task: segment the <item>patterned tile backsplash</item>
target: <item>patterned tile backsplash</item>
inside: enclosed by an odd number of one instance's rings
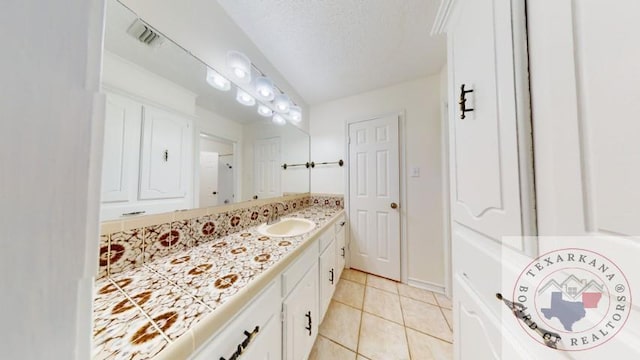
[[[200,212],[200,216],[188,217],[166,221],[171,217],[163,215],[158,218],[166,222],[153,223],[152,220],[142,227],[100,234],[100,250],[99,265],[97,277],[99,279],[135,269],[143,265],[171,255],[215,240],[236,233],[265,222],[274,210],[284,216],[310,206],[318,206],[324,208],[342,209],[344,205],[343,195],[319,194],[307,194],[275,198],[269,202],[255,205],[251,202],[241,204],[230,210],[211,208],[209,213]],[[113,221],[105,228],[114,229]],[[281,201],[284,205],[274,206]]]
[[[100,258],[100,274],[109,274],[96,281],[94,300],[93,359],[147,359],[155,356],[174,342],[202,319],[213,312],[259,275],[272,267],[307,239],[307,235],[284,238],[272,238],[257,233],[256,226],[265,221],[271,210],[269,204],[238,209],[225,213],[211,214],[154,225],[150,224],[141,228],[101,235],[102,252]],[[284,215],[309,219],[321,227],[334,217],[342,208],[342,197],[323,195],[294,199],[285,203]]]

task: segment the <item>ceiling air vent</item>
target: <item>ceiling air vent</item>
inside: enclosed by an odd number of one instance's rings
[[[150,46],[159,46],[163,40],[160,34],[139,19],[137,19],[128,27],[127,33],[137,39],[141,42]]]

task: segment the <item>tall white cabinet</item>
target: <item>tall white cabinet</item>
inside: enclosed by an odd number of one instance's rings
[[[640,206],[640,148],[636,138],[640,131],[632,109],[640,100],[640,92],[632,79],[640,78],[640,45],[626,38],[640,30],[636,19],[640,6],[636,0],[602,1],[444,0],[436,27],[446,33],[448,41],[449,129],[453,295],[454,305],[454,351],[456,359],[566,359],[639,358],[637,336],[640,332],[640,311],[626,300],[618,300],[615,310],[629,316],[613,339],[603,341],[596,322],[592,328],[598,337],[571,338],[577,335],[571,331],[562,332],[562,346],[570,349],[574,342],[592,346],[588,351],[560,351],[539,343],[540,335],[519,319],[495,295],[500,292],[506,299],[517,301],[514,280],[537,255],[560,249],[587,249],[612,261],[624,273],[629,286],[602,292],[603,299],[616,299],[631,287],[633,300],[640,296],[632,285],[640,283],[640,274],[637,269]],[[537,305],[524,311],[533,315],[537,327],[554,329],[550,317],[539,316]],[[535,170],[532,161],[535,148]],[[538,235],[534,240],[525,235]]]
[[[532,174],[532,141],[530,132],[529,99],[526,68],[526,42],[524,36],[524,0],[444,0],[439,15],[439,30],[446,33],[448,45],[448,103],[450,194],[453,298],[454,306],[454,351],[456,359],[485,359],[526,358],[526,352],[503,334],[521,330],[506,328],[502,317],[504,304],[496,300],[495,293],[511,294],[512,290],[504,287],[501,281],[507,266],[504,259],[525,258],[536,255],[538,246],[534,240],[525,240],[520,236],[536,234]],[[508,323],[517,326],[517,321]]]

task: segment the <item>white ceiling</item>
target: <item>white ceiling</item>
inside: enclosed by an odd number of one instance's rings
[[[445,63],[445,40],[443,36],[431,37],[430,32],[440,0],[218,0],[222,7],[278,70],[309,104],[315,104],[383,87],[438,72]]]

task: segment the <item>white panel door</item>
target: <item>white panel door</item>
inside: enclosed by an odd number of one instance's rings
[[[219,154],[215,152],[201,151],[200,154],[200,207],[209,207],[218,205],[219,169]]]
[[[570,235],[586,235],[574,245],[602,254],[616,264],[625,275],[635,303],[626,307],[630,317],[619,333],[604,345],[583,352],[588,359],[616,358],[633,359],[640,358],[638,339],[640,335],[640,307],[636,304],[640,298],[640,273],[638,263],[640,256],[640,181],[640,122],[636,111],[640,100],[638,81],[640,77],[640,43],[634,39],[640,32],[640,2],[635,0],[597,1],[528,1],[530,51],[536,55],[531,57],[531,91],[533,108],[539,233],[543,236]],[[567,244],[558,244],[540,239],[541,251],[548,251]]]
[[[256,140],[254,144],[254,193],[259,199],[281,196],[281,140],[278,136],[274,138]]]
[[[218,170],[218,205],[233,203],[235,202],[234,187],[234,155],[222,155],[219,157]]]
[[[349,206],[351,237],[350,247],[351,267],[391,279],[400,280],[400,243],[399,174],[398,117],[394,115],[355,123],[349,125]]]
[[[139,198],[143,200],[148,199],[178,198],[186,196],[189,179],[191,179],[191,169],[189,165],[191,146],[191,128],[188,120],[177,115],[145,105],[143,123],[143,136],[141,156],[140,189]]]
[[[453,221],[471,228],[499,241],[503,235],[520,235],[522,231],[516,112],[513,45],[510,0],[473,0],[458,2],[455,16],[451,20],[452,31],[448,32],[450,73],[449,116],[450,135],[451,209]],[[466,94],[466,107],[474,110],[466,113],[463,120],[459,104],[462,85],[473,92]]]
[[[142,111],[141,105],[123,97],[107,93],[106,105],[102,181],[102,202],[126,202],[135,200],[138,180],[138,168]]]

